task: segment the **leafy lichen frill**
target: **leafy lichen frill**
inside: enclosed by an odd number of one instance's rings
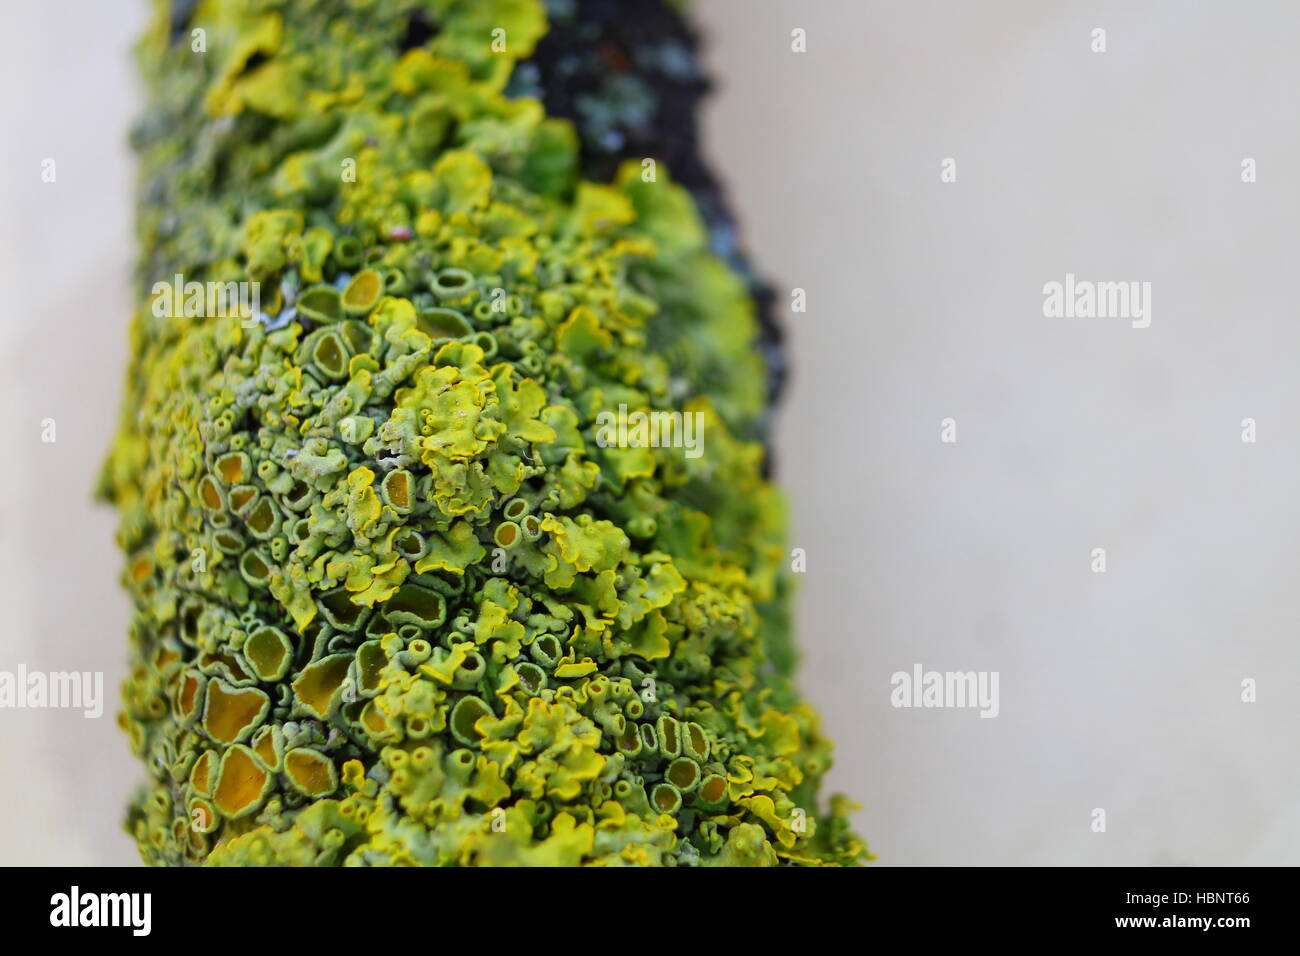
[[[235,316],[161,317],[146,298],[136,316],[123,422],[101,486],[118,507],[134,614],[122,723],[152,780],[133,802],[127,823],[148,863],[369,865],[855,863],[865,856],[840,799],[817,806],[830,748],[791,683],[781,497],[761,476],[762,449],[752,438],[764,404],[764,365],[753,348],[754,309],[742,281],[708,250],[693,200],[662,171],[649,183],[631,163],[609,185],[578,181],[574,131],[531,100],[503,96],[509,73],[547,28],[538,0],[206,1],[192,13],[207,50],[197,54],[162,6],[141,48],[154,106],[136,133],[144,171],[140,224],[144,281],[258,282],[261,304],[254,323]],[[707,443],[698,459],[673,448],[599,447],[596,415],[619,408],[700,412]],[[437,27],[407,50],[412,6]]]

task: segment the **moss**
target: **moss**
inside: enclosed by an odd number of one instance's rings
[[[866,858],[842,800],[816,802],[830,747],[790,681],[782,498],[762,476],[765,380],[752,299],[742,279],[711,251],[692,197],[661,169],[650,184],[631,161],[608,183],[581,181],[575,133],[533,99],[505,96],[506,82],[548,27],[540,0],[209,1],[194,16],[209,34],[207,55],[174,41],[163,9],[140,47],[154,107],[135,135],[142,158],[142,289],[158,275],[208,282],[259,282],[261,307],[254,316],[157,316],[142,293],[121,428],[101,485],[117,508],[134,614],[123,721],[152,778],[128,812],[128,826],[149,863],[345,865],[850,864]],[[697,413],[709,439],[698,459],[671,447],[614,448],[596,440],[602,412]],[[410,46],[412,7],[434,28]]]

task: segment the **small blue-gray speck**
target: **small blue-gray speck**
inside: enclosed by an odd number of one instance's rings
[[[277,330],[286,326],[296,317],[296,307],[291,306],[282,310],[277,316],[273,317],[264,312],[259,311],[257,314],[259,320],[268,331],[272,331]]]

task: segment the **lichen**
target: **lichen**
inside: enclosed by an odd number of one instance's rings
[[[119,508],[134,614],[122,723],[151,777],[128,812],[128,828],[151,864],[426,865],[852,864],[866,858],[842,799],[817,804],[830,747],[791,683],[782,497],[762,476],[765,387],[752,301],[742,280],[710,251],[692,197],[661,168],[652,183],[630,162],[608,183],[581,181],[574,130],[531,99],[506,97],[506,82],[548,26],[540,0],[207,0],[192,17],[206,32],[206,53],[174,34],[164,3],[140,47],[154,106],[135,136],[142,158],[142,281],[178,274],[201,281],[260,283],[258,314],[178,318],[139,308],[121,428],[100,488]],[[598,414],[617,407],[700,413],[709,441],[699,459],[671,447],[607,448],[595,440]],[[436,28],[407,50],[413,9]]]

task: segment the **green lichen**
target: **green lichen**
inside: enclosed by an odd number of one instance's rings
[[[151,777],[129,810],[128,825],[148,863],[343,865],[646,865],[853,864],[866,856],[842,800],[816,801],[830,747],[791,683],[781,496],[762,476],[763,365],[753,349],[754,307],[740,279],[710,253],[691,197],[661,170],[650,184],[631,163],[608,185],[578,181],[574,132],[531,100],[502,95],[511,70],[547,28],[539,0],[207,0],[192,20],[206,30],[206,53],[172,38],[164,5],[141,48],[155,107],[137,132],[144,172],[140,226],[144,277],[261,284],[257,316],[159,317],[146,301],[136,315],[123,423],[101,484],[118,508],[134,611],[122,723]],[[695,411],[704,417],[707,450],[602,447],[595,439],[598,414],[623,405],[634,411]],[[421,6],[438,29],[422,47],[401,49],[410,8]],[[493,29],[504,29],[505,50],[492,50]]]

